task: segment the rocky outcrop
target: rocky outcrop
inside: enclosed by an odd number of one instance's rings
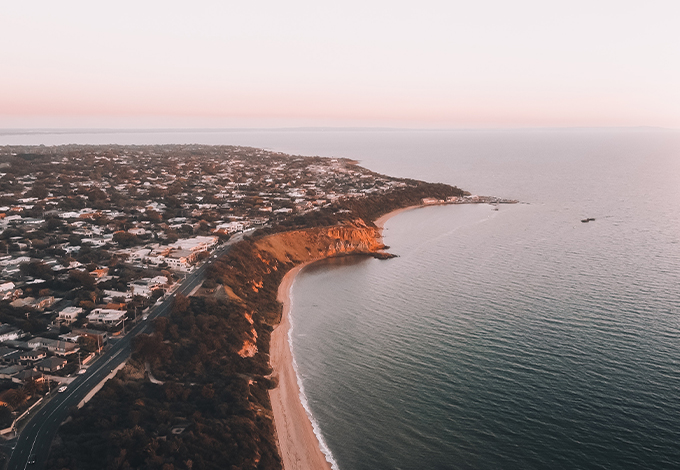
[[[333,257],[362,254],[385,258],[392,256],[382,251],[387,247],[382,243],[381,230],[367,225],[360,219],[348,224],[276,233],[253,241],[245,241],[235,246],[230,256],[215,263],[212,274],[230,295],[231,299],[238,299],[240,304],[244,309],[243,318],[248,322],[240,335],[237,354],[243,358],[254,357],[260,352],[268,353],[268,337],[272,327],[279,323],[281,310],[276,295],[278,285],[286,272],[293,267],[302,263]]]
[[[241,348],[237,353],[243,358],[248,357],[252,357],[258,352],[257,343],[257,332],[254,327],[251,327],[250,332],[250,337],[245,339]],[[245,313],[244,316],[247,321],[252,325],[254,324],[251,314]]]
[[[298,264],[304,262],[331,257],[353,254],[369,254],[380,253],[385,249],[379,229],[366,226],[361,220],[357,220],[353,224],[349,225],[316,228],[279,233],[265,237],[255,242],[255,246],[264,260],[271,257],[282,263],[289,263]]]

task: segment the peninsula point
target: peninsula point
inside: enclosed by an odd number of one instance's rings
[[[121,467],[256,468],[330,468],[301,400],[287,335],[289,324],[288,293],[295,274],[307,263],[330,257],[356,255],[387,257],[378,219],[394,211],[415,206],[450,203],[513,202],[475,196],[448,185],[385,176],[365,169],[352,160],[294,156],[246,147],[187,145],[135,146],[66,146],[52,147],[0,147],[0,225],[1,271],[2,357],[8,366],[0,372],[14,383],[4,394],[10,413],[4,420],[2,433],[18,435],[16,448],[9,455],[9,468],[19,468],[32,458],[51,469],[100,467],[106,461]],[[22,352],[26,345],[34,349],[30,356]],[[28,412],[38,402],[40,412]]]

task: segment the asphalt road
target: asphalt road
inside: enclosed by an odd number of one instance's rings
[[[139,334],[147,332],[151,327],[151,321],[157,317],[166,315],[170,312],[174,298],[177,293],[187,295],[204,280],[207,269],[214,259],[228,252],[232,245],[241,240],[245,234],[239,234],[215,250],[210,258],[186,277],[174,293],[152,308],[146,320],[140,322],[122,338],[110,341],[110,349],[104,353],[88,368],[86,373],[77,376],[64,392],[52,391],[47,401],[24,425],[10,456],[7,466],[8,470],[44,469],[48,457],[50,447],[59,427],[68,416],[70,409],[82,401],[90,391],[118,366],[128,359],[131,353],[132,339]]]

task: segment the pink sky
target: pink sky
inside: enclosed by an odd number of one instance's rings
[[[349,1],[328,5],[307,1],[243,3],[236,5],[214,0],[198,2],[121,1],[104,4],[68,0],[61,2],[14,2],[3,8],[0,57],[0,127],[204,127],[336,126],[453,127],[656,126],[680,129],[680,30],[675,23],[680,11],[675,1],[572,1],[558,6],[539,1],[422,2],[407,6],[384,1]]]

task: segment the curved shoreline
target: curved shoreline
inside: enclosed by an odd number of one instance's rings
[[[303,268],[319,260],[312,260],[296,266],[285,274],[277,290],[277,300],[283,304],[281,321],[272,332],[270,343],[270,363],[273,369],[273,376],[278,379],[277,387],[269,391],[276,432],[276,438],[284,470],[332,470],[332,466],[324,453],[309,416],[301,400],[301,392],[294,364],[289,337],[291,326],[290,318],[291,304],[290,292],[296,277]],[[416,205],[392,211],[382,216],[373,223],[381,230],[381,239],[385,222],[399,213],[424,206]]]
[[[386,222],[391,218],[403,212],[418,208],[427,207],[426,205],[421,204],[417,205],[414,205],[392,211],[380,217],[373,222],[380,230],[383,230]]]
[[[283,309],[281,321],[271,334],[270,347],[270,364],[274,370],[273,374],[278,380],[277,387],[269,391],[276,432],[276,437],[284,470],[316,470],[320,469],[331,470],[331,466],[323,452],[308,415],[301,401],[301,397],[288,336],[290,329],[290,290],[297,274],[313,260],[296,266],[285,275],[278,288],[277,298],[283,305]]]

